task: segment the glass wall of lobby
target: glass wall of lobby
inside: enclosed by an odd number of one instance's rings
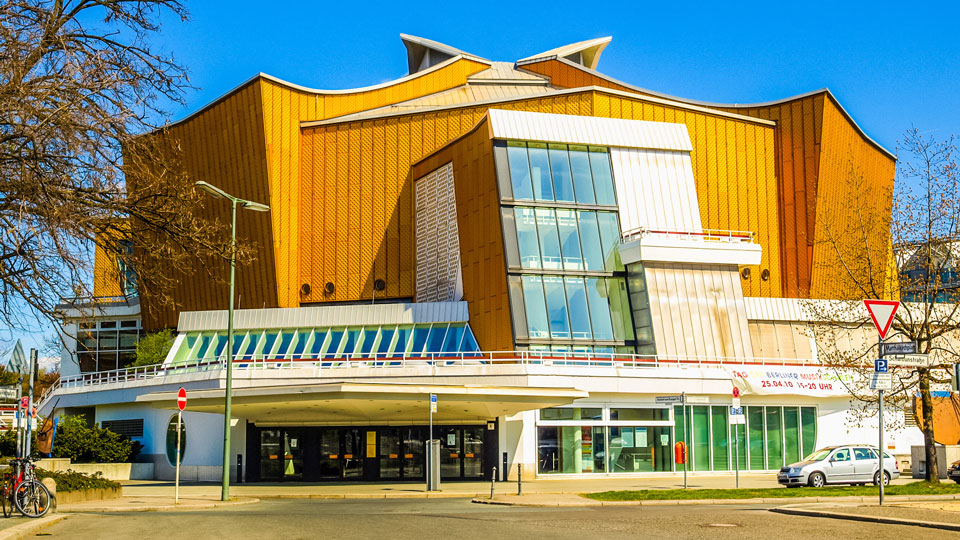
[[[728,405],[688,405],[685,417],[681,408],[611,405],[591,407],[566,407],[540,410],[537,423],[538,474],[624,473],[667,472],[683,470],[674,460],[674,445],[676,441],[688,442],[688,471],[731,471],[735,469],[734,448],[739,448],[739,470],[772,470],[797,461],[815,450],[817,431],[816,407],[782,406],[747,406],[747,425],[730,425]],[[688,429],[691,437],[684,436]]]
[[[281,481],[425,481],[425,452],[429,429],[425,426],[278,427],[256,427],[251,424],[248,428],[248,480],[272,482]],[[434,425],[433,437],[441,441],[440,472],[443,480],[488,480],[497,455],[497,430],[483,425]]]

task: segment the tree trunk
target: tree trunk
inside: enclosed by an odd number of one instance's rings
[[[933,407],[930,387],[929,376],[926,369],[921,369],[919,373],[919,382],[921,401],[922,413],[922,430],[924,438],[924,446],[926,458],[926,481],[933,483],[939,483],[939,470],[936,453],[936,445],[934,437],[933,421]]]

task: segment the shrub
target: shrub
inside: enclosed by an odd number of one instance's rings
[[[39,479],[48,478],[52,478],[56,483],[56,488],[58,492],[66,492],[79,491],[91,489],[99,489],[118,488],[122,486],[119,482],[109,480],[103,477],[101,472],[97,472],[93,475],[89,475],[71,470],[60,472],[51,472],[37,467],[36,473]]]
[[[8,429],[0,433],[0,456],[8,457],[12,457],[16,455],[16,429]],[[37,458],[42,456],[37,449],[37,444],[36,431],[32,432],[31,457]]]
[[[157,332],[144,336],[137,342],[136,347],[135,359],[131,366],[142,366],[158,364],[162,363],[165,359],[174,342],[175,337],[172,330],[168,329],[164,329]]]
[[[83,415],[63,417],[58,425],[53,447],[53,457],[60,458],[69,458],[76,463],[115,463],[132,462],[139,454],[142,448],[141,444],[109,430],[98,426],[88,427]]]

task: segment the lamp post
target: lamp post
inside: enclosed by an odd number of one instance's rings
[[[269,212],[269,206],[235,197],[204,181],[197,181],[194,186],[216,198],[223,198],[230,201],[232,210],[229,295],[228,312],[228,332],[225,399],[224,406],[224,435],[222,469],[222,484],[221,501],[229,501],[229,473],[232,385],[233,337],[234,308],[235,271],[236,223],[237,205],[241,204],[244,208],[261,212]]]

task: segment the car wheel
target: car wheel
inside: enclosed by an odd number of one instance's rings
[[[890,474],[884,470],[883,476],[884,486],[888,486],[890,483]],[[880,479],[880,471],[874,474],[873,485],[879,485]]]
[[[811,474],[808,480],[809,486],[817,488],[822,488],[825,484],[825,477],[821,472],[816,472]]]

